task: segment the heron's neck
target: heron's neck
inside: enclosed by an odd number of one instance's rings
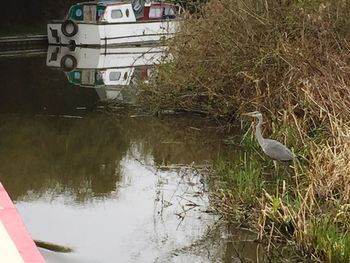
[[[259,120],[257,125],[256,128],[256,133],[255,131],[256,137],[260,145],[262,146],[264,142],[264,138],[262,137],[261,130],[262,121],[262,117],[258,117],[258,121]]]

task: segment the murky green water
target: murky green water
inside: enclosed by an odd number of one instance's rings
[[[69,246],[74,249],[74,253],[62,254],[40,250],[48,262],[226,262],[240,262],[240,257],[252,261],[262,258],[262,251],[250,240],[254,238],[249,232],[221,231],[215,227],[218,217],[210,212],[209,193],[205,167],[212,159],[221,154],[230,154],[228,148],[221,144],[223,135],[209,122],[199,117],[166,117],[160,118],[136,116],[125,110],[114,115],[105,112],[102,106],[111,99],[118,101],[118,105],[135,104],[136,76],[139,80],[146,81],[146,76],[152,73],[152,64],[162,59],[157,52],[143,61],[129,65],[130,51],[111,51],[112,56],[102,56],[100,52],[92,51],[97,56],[92,59],[91,51],[48,50],[48,56],[0,58],[0,179],[14,201],[29,231],[33,238]],[[64,71],[59,69],[65,55],[77,56],[75,68]],[[145,60],[152,61],[148,66]]]

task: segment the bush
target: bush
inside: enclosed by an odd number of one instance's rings
[[[286,238],[292,238],[298,246],[313,255],[313,259],[330,261],[334,258],[347,262],[350,252],[336,248],[330,244],[338,238],[345,242],[339,242],[339,248],[348,243],[350,186],[350,33],[350,21],[348,17],[350,10],[350,1],[344,0],[210,0],[201,10],[200,15],[189,15],[169,47],[174,59],[171,63],[160,66],[158,72],[144,87],[140,100],[152,110],[171,109],[206,112],[211,115],[227,117],[228,121],[246,111],[259,110],[272,121],[267,124],[277,137],[293,143],[295,149],[303,149],[307,162],[302,169],[295,169],[295,183],[287,183],[282,189],[276,184],[277,193],[269,190],[257,180],[254,184],[264,188],[255,193],[259,202],[252,202],[251,194],[244,198],[245,188],[241,191],[239,187],[243,181],[235,181],[240,173],[222,164],[216,173],[227,185],[222,194],[215,195],[219,211],[224,215],[234,216],[232,211],[242,212],[238,207],[248,207],[254,217],[250,217],[259,231],[259,237],[271,237],[273,231],[280,230],[273,234],[280,237],[287,231]],[[330,228],[323,228],[323,223],[317,223],[319,218],[336,218]],[[238,190],[239,201],[229,194]],[[264,178],[259,174],[254,174],[254,178]],[[325,242],[330,235],[333,240]]]
[[[169,108],[206,111],[214,115],[228,116],[249,110],[259,110],[277,117],[278,113],[289,112],[288,116],[295,115],[317,128],[325,122],[329,123],[331,117],[350,119],[350,95],[349,60],[350,21],[348,17],[350,10],[350,2],[345,0],[326,1],[316,0],[304,1],[244,0],[211,0],[202,10],[201,16],[191,16],[183,23],[181,31],[174,40],[170,50],[174,58],[173,63],[161,66],[159,74],[145,89],[143,99],[154,109]]]

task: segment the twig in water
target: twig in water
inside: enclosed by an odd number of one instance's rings
[[[234,244],[233,246],[234,250],[236,254],[236,255],[240,261],[242,263],[244,262],[236,248]]]
[[[69,247],[59,245],[43,241],[39,240],[34,240],[35,243],[37,247],[43,248],[51,251],[64,253],[68,253],[73,252],[73,249]]]
[[[179,198],[187,201],[191,203],[191,206],[201,206],[192,201],[184,197],[178,195],[177,197],[179,197]]]

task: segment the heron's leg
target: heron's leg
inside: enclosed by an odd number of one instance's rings
[[[275,177],[276,176],[280,175],[279,174],[279,165],[277,161],[275,160],[273,160],[274,170]]]
[[[278,166],[277,161],[275,160],[273,160],[273,162],[275,170],[277,170]]]

